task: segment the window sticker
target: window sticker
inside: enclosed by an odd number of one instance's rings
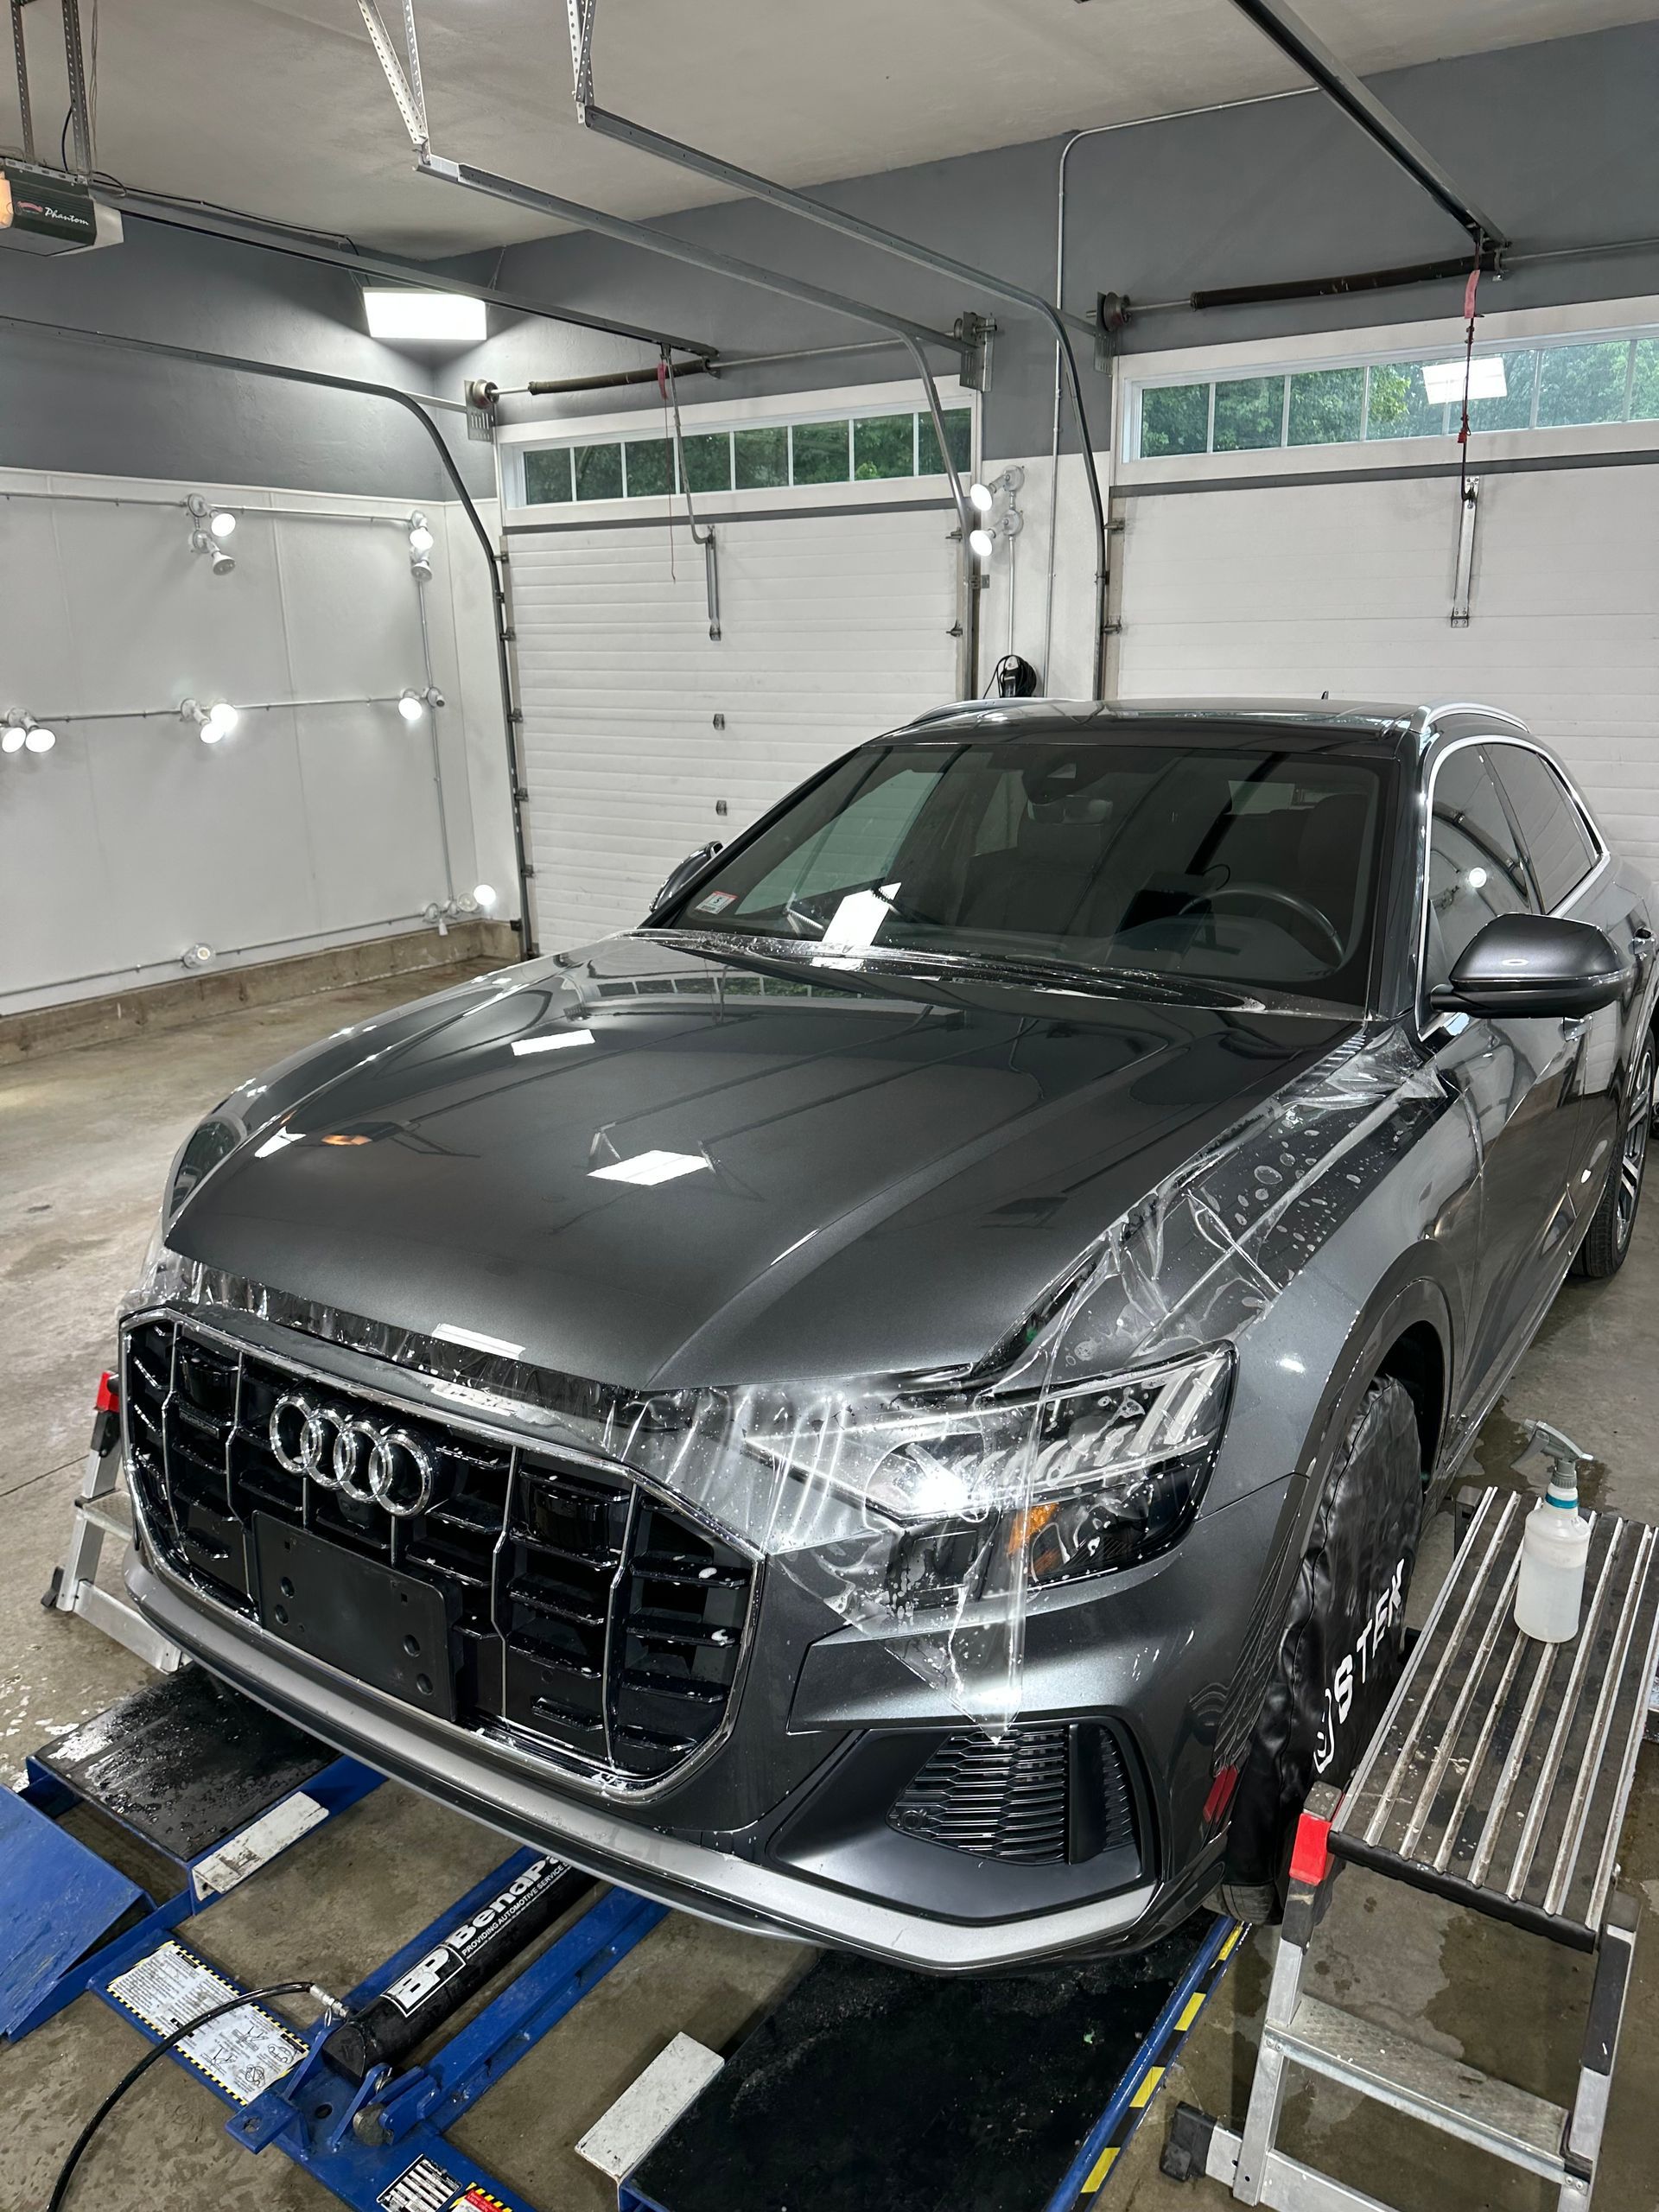
[[[695,911],[709,913],[719,913],[735,902],[736,893],[715,892],[698,901]]]

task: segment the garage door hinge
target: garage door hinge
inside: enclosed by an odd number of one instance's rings
[[[516,641],[516,628],[510,625],[503,626],[501,636],[504,642],[512,643]]]
[[[533,878],[537,872],[533,864],[527,862],[523,866],[522,874],[527,879]]]
[[[531,792],[527,786],[520,785],[514,787],[513,796],[516,802],[521,804],[529,802]]]
[[[523,710],[515,708],[509,711],[508,719],[510,722],[515,725],[521,725],[524,720]]]
[[[1103,625],[1103,634],[1107,636],[1121,634],[1124,626],[1120,620],[1109,620]]]

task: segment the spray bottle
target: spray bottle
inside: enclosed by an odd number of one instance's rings
[[[1516,1472],[1542,1471],[1547,1489],[1525,1521],[1515,1608],[1516,1625],[1524,1635],[1551,1644],[1569,1641],[1578,1633],[1592,1523],[1578,1513],[1578,1471],[1590,1458],[1559,1431],[1542,1422],[1531,1423],[1527,1446],[1515,1464]]]

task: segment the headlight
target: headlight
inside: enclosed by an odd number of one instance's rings
[[[163,1197],[162,1217],[163,1229],[170,1225],[190,1195],[243,1140],[245,1131],[238,1119],[218,1111],[203,1121],[189,1136],[175,1158]]]
[[[910,1606],[963,1595],[964,1582],[988,1597],[1025,1581],[1041,1587],[1129,1566],[1166,1548],[1182,1533],[1202,1492],[1225,1421],[1235,1362],[1229,1345],[1148,1369],[1055,1390],[907,1413],[891,1406],[875,1418],[748,1438],[749,1447],[781,1469],[826,1485],[896,1527],[891,1571],[893,1596]]]

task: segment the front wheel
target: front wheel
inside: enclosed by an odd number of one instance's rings
[[[1421,1528],[1424,1488],[1415,1410],[1402,1382],[1385,1376],[1370,1383],[1325,1481],[1292,1596],[1272,1678],[1234,1796],[1221,1891],[1224,1905],[1236,1918],[1259,1923],[1276,1920],[1281,1913],[1294,1828],[1308,1792],[1317,1780],[1340,1787],[1349,1780],[1397,1684],[1405,1657],[1404,1607]]]
[[[1618,1153],[1579,1255],[1580,1272],[1592,1280],[1606,1280],[1618,1272],[1628,1254],[1641,1198],[1649,1128],[1653,1115],[1656,1058],[1654,1039],[1649,1033],[1638,1054],[1620,1131]]]

